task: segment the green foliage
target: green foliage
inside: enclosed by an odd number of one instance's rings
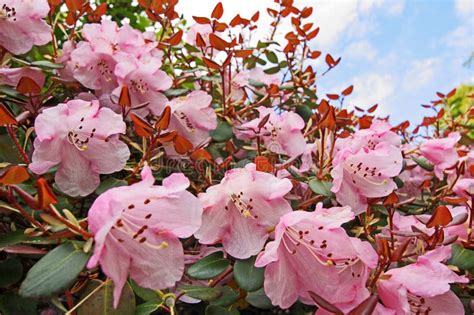
[[[258,268],[254,266],[255,261],[256,257],[252,257],[245,260],[236,260],[234,267],[234,277],[238,285],[243,289],[247,291],[255,291],[263,286],[264,276],[264,268]]]
[[[223,252],[215,252],[203,258],[191,266],[187,270],[188,275],[196,279],[209,279],[214,277],[222,273],[229,265],[229,261],[223,257]]]
[[[106,315],[131,315],[135,314],[135,297],[132,289],[128,283],[126,283],[122,291],[120,301],[116,308],[113,307],[113,291],[114,287],[113,282],[109,280],[104,283],[98,280],[94,280],[89,283],[80,296],[80,299],[85,301],[77,308],[77,315],[101,314]]]

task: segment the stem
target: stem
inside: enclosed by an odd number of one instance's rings
[[[25,164],[29,164],[30,162],[28,157],[26,153],[23,149],[19,142],[17,137],[11,125],[8,125],[7,127],[7,131],[15,146],[21,158]]]

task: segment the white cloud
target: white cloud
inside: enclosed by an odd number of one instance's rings
[[[418,88],[426,85],[434,79],[441,64],[440,60],[436,58],[428,58],[425,59],[413,61],[409,67],[409,69],[406,73],[403,80],[402,86],[405,90],[412,91]]]
[[[363,60],[372,61],[378,56],[378,51],[369,41],[365,40],[362,40],[353,42],[346,47],[343,56],[347,56],[352,59],[359,60]]]
[[[348,100],[348,104],[366,109],[375,104],[380,104],[377,110],[377,114],[382,115],[389,113],[388,107],[390,103],[391,98],[394,94],[396,89],[396,80],[391,74],[367,73],[362,75],[354,77],[351,81],[354,86],[354,93]]]
[[[393,16],[397,16],[404,12],[405,4],[405,0],[391,0],[387,5],[387,10],[389,14]]]
[[[455,8],[456,12],[459,16],[468,18],[472,19],[472,17],[474,14],[474,1],[470,0],[456,0],[455,4]]]

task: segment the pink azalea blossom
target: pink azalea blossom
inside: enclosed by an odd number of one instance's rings
[[[387,196],[397,187],[392,178],[400,173],[403,160],[400,149],[394,146],[382,142],[377,144],[373,150],[364,147],[354,154],[350,149],[340,150],[333,161],[333,169],[331,173],[334,180],[332,190],[336,195],[336,199],[341,205],[350,205],[355,213],[359,214],[365,211],[368,205],[367,198],[374,198]]]
[[[127,279],[128,275],[141,286],[152,289],[163,289],[171,287],[182,277],[184,266],[184,255],[182,245],[179,239],[191,236],[199,227],[201,223],[202,208],[199,200],[185,189],[189,186],[189,180],[181,173],[174,174],[164,179],[162,186],[153,185],[155,180],[150,169],[147,165],[141,173],[143,180],[133,185],[109,189],[97,198],[90,209],[88,215],[89,228],[94,234],[95,244],[94,253],[88,263],[88,267],[92,268],[99,264],[105,274],[114,281],[114,307],[118,305],[122,289]]]
[[[306,148],[306,143],[302,131],[305,125],[304,121],[298,114],[291,112],[286,112],[278,113],[272,108],[258,107],[259,117],[243,124],[237,127],[235,131],[236,137],[243,140],[252,140],[256,141],[257,135],[261,138],[266,148],[274,153],[287,155],[291,157],[297,156],[303,153]],[[260,133],[258,126],[262,119],[269,114],[270,117],[266,124],[261,128]]]
[[[275,230],[275,240],[267,244],[265,251],[258,255],[255,265],[259,267],[266,266],[264,288],[273,305],[277,305],[284,309],[290,307],[298,298],[305,304],[315,304],[308,292],[311,291],[319,295],[334,305],[345,311],[350,310],[369,296],[369,291],[364,287],[369,273],[369,268],[374,268],[377,263],[377,254],[368,242],[364,242],[356,238],[349,237],[340,225],[353,219],[354,215],[349,207],[336,207],[324,209],[320,202],[314,212],[295,211],[282,216]]]
[[[443,179],[443,171],[455,165],[459,158],[455,147],[457,143],[461,138],[460,134],[456,132],[451,132],[447,138],[435,139],[430,139],[423,143],[420,147],[420,151],[421,155],[434,165],[434,170],[435,174],[439,179]]]
[[[464,276],[459,276],[440,262],[447,259],[451,256],[451,249],[448,247],[441,247],[436,250],[419,257],[415,263],[400,268],[392,269],[385,273],[387,280],[379,280],[378,285],[378,291],[384,306],[395,311],[397,315],[414,314],[445,314],[460,315],[464,314],[464,309],[462,304],[458,297],[450,290],[450,283],[468,283],[469,279]]]
[[[0,46],[14,54],[23,54],[29,51],[35,45],[45,45],[51,41],[51,27],[42,19],[47,16],[50,8],[47,0],[0,0]]]
[[[238,168],[227,171],[220,184],[209,187],[206,192],[198,195],[204,206],[203,223],[195,235],[202,244],[213,244],[222,242],[226,252],[235,257],[241,259],[247,258],[260,252],[269,236],[278,222],[280,217],[292,210],[290,204],[283,197],[293,188],[289,179],[279,179],[268,173],[257,171],[255,164],[248,164],[243,168]]]
[[[0,68],[0,85],[7,85],[16,87],[22,77],[28,77],[34,81],[39,87],[43,87],[45,80],[45,76],[41,70],[42,69],[31,67],[22,67],[18,68]]]
[[[125,132],[126,127],[121,116],[106,108],[99,108],[99,101],[93,101],[74,100],[46,109],[36,118],[35,129],[37,136],[34,142],[35,149],[32,158],[32,163],[28,166],[34,173],[43,174],[56,165],[58,169],[55,175],[55,180],[60,190],[72,196],[84,196],[93,192],[100,183],[99,174],[109,174],[123,169],[130,153],[126,144],[119,140],[119,134]]]
[[[118,80],[119,85],[112,93],[118,100],[123,86],[127,86],[129,90],[132,103],[132,107],[142,107],[132,111],[139,116],[145,116],[151,113],[157,116],[161,114],[168,100],[161,92],[170,88],[172,84],[172,80],[164,72],[160,70],[161,64],[161,57],[151,56],[138,60],[128,56],[120,60],[115,70]]]
[[[166,104],[171,108],[172,115],[170,121],[169,129],[176,131],[180,135],[184,137],[192,143],[195,148],[203,145],[210,139],[209,132],[217,127],[217,117],[211,105],[212,97],[203,91],[194,91],[184,97],[178,97]],[[174,149],[166,147],[170,154],[174,153]]]
[[[465,198],[469,201],[474,197],[474,178],[462,178],[457,181],[453,188],[453,192],[460,197]]]

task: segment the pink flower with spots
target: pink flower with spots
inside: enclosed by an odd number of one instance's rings
[[[115,98],[119,98],[123,86],[127,86],[129,90],[132,104],[132,109],[134,113],[140,116],[145,116],[149,114],[160,115],[162,112],[168,100],[161,92],[170,88],[172,84],[172,80],[164,72],[160,70],[161,64],[161,57],[149,56],[139,59],[127,57],[121,58],[115,70],[118,80],[119,85],[112,93]]]
[[[119,134],[124,133],[126,128],[121,116],[106,108],[99,108],[99,101],[93,101],[74,100],[46,109],[36,118],[35,125],[36,137],[34,143],[34,150],[31,163],[29,167],[34,173],[41,174],[45,173],[54,166],[58,167],[55,177],[55,181],[61,191],[72,196],[84,196],[93,192],[100,183],[99,174],[110,174],[123,169],[129,157],[130,152],[126,144],[119,140]]]
[[[440,179],[442,179],[444,170],[451,167],[455,165],[459,158],[455,147],[457,143],[461,138],[460,134],[456,132],[451,132],[447,138],[435,139],[430,139],[423,143],[420,147],[420,151],[421,155],[434,165],[434,171],[436,176]]]
[[[23,67],[19,68],[0,68],[0,85],[7,85],[16,87],[22,77],[28,77],[34,81],[39,87],[43,87],[45,82],[45,76],[41,70],[42,69],[31,67]]]
[[[204,205],[203,222],[201,227],[195,234],[201,244],[213,244],[222,242],[226,252],[239,259],[244,259],[259,253],[282,215],[292,211],[290,204],[284,197],[293,187],[289,179],[279,179],[268,173],[257,171],[255,164],[251,163],[242,168],[238,168],[227,171],[220,184],[209,187],[205,193],[200,193],[199,198]]]
[[[314,304],[308,292],[314,292],[344,311],[350,310],[370,295],[365,285],[370,269],[377,265],[377,254],[368,242],[364,242],[356,238],[349,237],[340,225],[353,219],[354,215],[349,207],[336,207],[324,209],[320,202],[314,212],[295,211],[282,216],[275,230],[275,240],[267,244],[265,251],[258,255],[255,265],[259,267],[266,266],[264,288],[273,305],[277,305],[285,309],[295,303],[298,298],[305,304]]]
[[[182,173],[176,173],[164,179],[162,186],[153,185],[155,180],[150,169],[147,165],[141,173],[143,180],[130,186],[119,187],[110,189],[97,198],[90,209],[88,215],[89,228],[94,235],[95,244],[94,253],[88,263],[88,267],[92,268],[99,264],[105,274],[114,281],[114,307],[118,305],[122,289],[129,275],[134,280],[142,287],[153,289],[163,289],[171,287],[182,277],[184,266],[184,257],[183,248],[179,238],[189,237],[198,229],[201,224],[202,207],[198,199],[185,189],[189,186],[189,181]]]
[[[392,178],[401,172],[403,159],[400,149],[392,145],[381,142],[375,145],[374,149],[371,150],[365,147],[354,153],[349,149],[339,151],[333,161],[333,169],[331,173],[334,180],[331,191],[335,193],[337,201],[341,204],[351,206],[356,215],[366,211],[368,203],[368,198],[374,198],[387,196],[397,187]]]
[[[441,247],[436,250],[419,257],[415,263],[403,267],[390,270],[385,273],[387,280],[378,280],[378,290],[380,298],[385,306],[390,309],[394,310],[396,315],[415,314],[445,314],[460,315],[464,314],[464,309],[462,304],[458,297],[450,290],[450,283],[468,283],[469,279],[463,276],[459,276],[445,265],[440,262],[448,259],[451,255],[451,249],[448,247]]]
[[[206,144],[210,138],[209,131],[216,129],[217,125],[217,117],[212,106],[211,108],[212,97],[204,91],[194,91],[184,97],[178,97],[166,104],[171,107],[171,117],[169,126],[169,130],[173,130],[191,142],[195,148],[200,147]],[[172,146],[166,146],[167,152],[171,154],[175,153]]]
[[[274,153],[287,155],[293,157],[300,155],[306,150],[306,143],[302,131],[305,125],[304,121],[298,114],[291,112],[286,112],[278,113],[272,108],[258,107],[259,117],[237,127],[235,131],[236,137],[242,140],[251,140],[256,141],[257,137],[261,138],[266,148]],[[259,130],[258,126],[263,118],[269,115],[268,122]]]
[[[0,46],[14,54],[22,54],[26,53],[35,45],[45,45],[51,41],[51,28],[43,19],[48,15],[49,7],[47,0],[0,0]]]

